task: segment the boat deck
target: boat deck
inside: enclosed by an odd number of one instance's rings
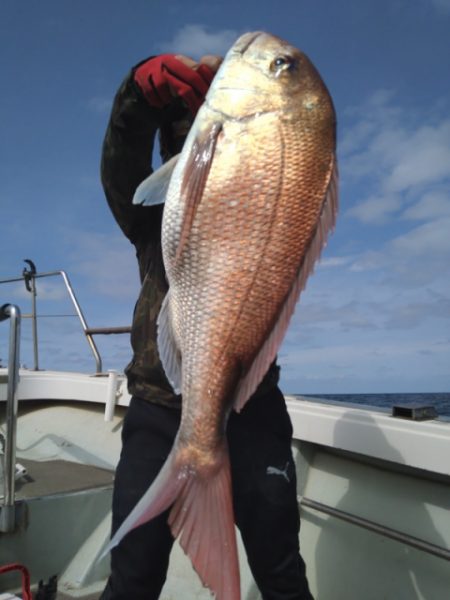
[[[103,487],[111,487],[113,483],[114,471],[90,465],[85,465],[58,459],[58,460],[37,461],[26,459],[21,459],[20,464],[26,469],[27,473],[16,482],[16,500],[22,500],[74,492]]]

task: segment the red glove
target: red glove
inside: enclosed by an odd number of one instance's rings
[[[215,73],[207,64],[200,64],[195,70],[171,54],[165,54],[150,59],[139,66],[134,73],[134,79],[142,91],[149,104],[157,108],[162,108],[170,104],[174,98],[178,96],[182,98],[191,113],[195,116],[203,101]]]

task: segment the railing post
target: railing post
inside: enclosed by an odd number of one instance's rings
[[[80,306],[74,292],[68,277],[65,271],[59,271],[59,273],[62,277],[79,319],[89,345],[90,346],[94,356],[96,364],[96,372],[101,374],[102,370],[102,361],[99,353],[91,334],[88,333],[88,327]]]
[[[16,442],[17,421],[18,411],[17,386],[19,378],[20,332],[20,323],[21,319],[20,310],[16,305],[7,304],[0,307],[0,321],[10,318],[10,332],[6,414],[6,429],[4,459],[4,500],[0,512],[0,532],[12,532],[15,527],[15,476]]]
[[[33,350],[34,364],[34,369],[32,370],[39,371],[38,343],[37,324],[37,317],[36,298],[37,294],[35,277],[36,275],[36,268],[34,262],[29,259],[25,259],[25,261],[29,266],[29,270],[25,267],[22,273],[26,289],[32,294],[32,311],[31,315],[32,325]]]
[[[37,295],[36,288],[36,282],[33,276],[31,280],[32,300],[32,320],[33,342],[34,370],[39,371],[38,341],[37,324],[37,319],[36,296]]]

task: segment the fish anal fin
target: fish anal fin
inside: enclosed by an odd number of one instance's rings
[[[189,469],[187,480],[173,506],[169,518],[169,523],[174,537],[179,539],[180,546],[189,557],[194,568],[204,585],[214,593],[216,600],[240,600],[240,578],[232,498],[230,469],[228,453],[224,450],[222,464],[214,475],[205,477]]]
[[[190,233],[197,209],[202,197],[213,159],[218,138],[222,130],[222,122],[214,122],[208,127],[202,130],[193,141],[192,147],[188,158],[184,168],[184,174],[181,187],[182,193],[182,201],[184,205],[184,217],[178,247],[176,253],[176,260],[180,257]]]
[[[103,552],[102,557],[119,544],[125,535],[137,527],[147,522],[158,515],[171,506],[179,494],[185,481],[177,472],[175,457],[175,449],[172,450],[158,475],[154,481],[119,528]]]
[[[307,280],[313,270],[314,266],[326,244],[328,234],[334,229],[338,207],[338,172],[336,160],[334,159],[331,169],[329,182],[318,223],[297,275],[279,313],[278,317],[271,331],[251,365],[238,384],[235,395],[233,406],[236,411],[240,412],[259,384],[274,360],[285,334],[299,297],[306,285]]]

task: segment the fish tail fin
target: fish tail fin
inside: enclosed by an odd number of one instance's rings
[[[201,469],[177,460],[177,443],[173,449],[158,476],[110,541],[102,556],[119,544],[121,540],[128,532],[152,519],[172,505],[168,521],[174,538],[178,538],[182,548],[189,557],[194,568],[204,585],[211,589],[217,600],[240,600],[240,579],[232,497],[230,464],[227,450],[225,446],[220,450],[214,462],[213,473],[204,474]]]
[[[169,518],[169,523],[173,536],[179,539],[180,546],[189,557],[195,570],[204,584],[213,591],[217,600],[240,600],[240,578],[233,509],[230,466],[228,452],[224,448],[218,461],[218,468],[212,476],[204,477],[194,471],[188,472],[185,484],[173,506]]]

